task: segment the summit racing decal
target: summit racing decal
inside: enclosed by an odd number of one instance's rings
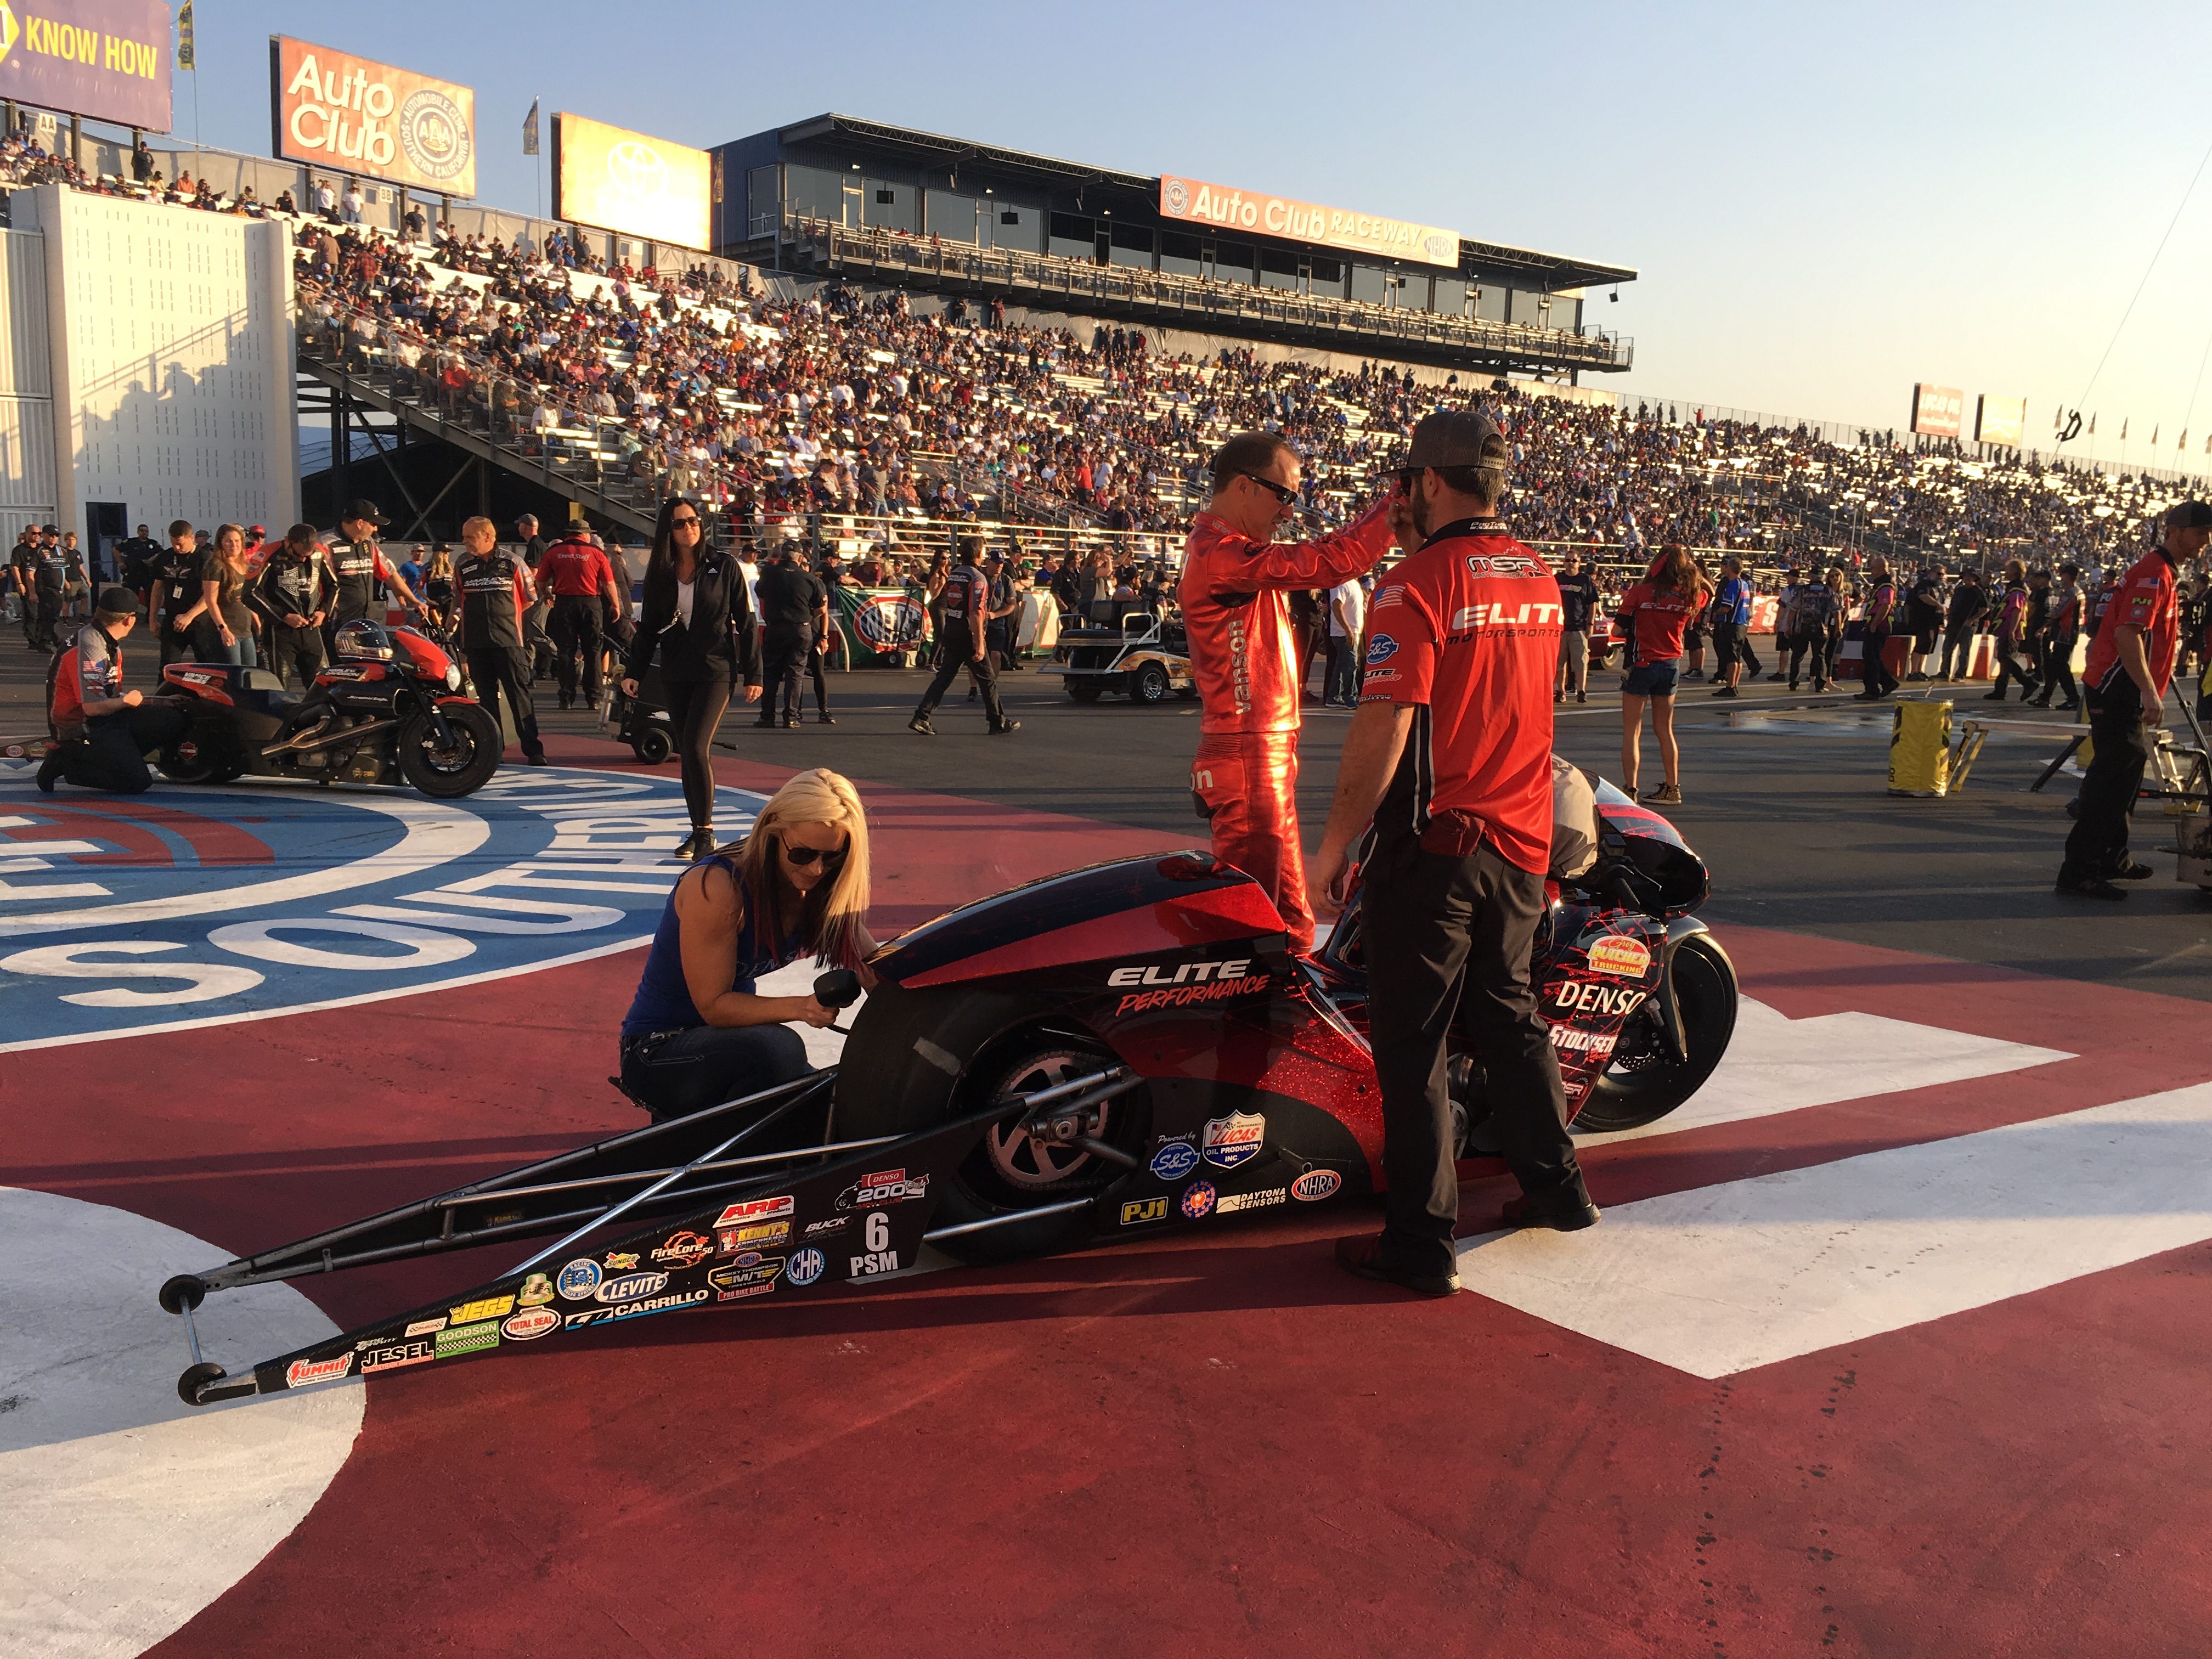
[[[35,763],[0,758],[0,998],[9,1008],[0,1052],[155,1030],[229,1023],[520,973],[635,945],[648,938],[681,867],[667,857],[690,823],[675,778],[556,768],[504,770],[465,799],[441,803],[399,789],[335,788],[309,792],[280,784],[204,788],[165,783],[136,798],[34,787]],[[734,830],[750,820],[761,798],[728,791]]]
[[[354,1353],[350,1351],[331,1358],[319,1361],[295,1359],[286,1368],[285,1379],[288,1388],[296,1388],[316,1382],[343,1378],[349,1374],[355,1358]]]

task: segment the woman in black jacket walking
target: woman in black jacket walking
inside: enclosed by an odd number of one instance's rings
[[[755,622],[742,572],[732,556],[713,548],[701,507],[690,497],[674,496],[663,502],[643,583],[642,614],[626,661],[623,692],[636,697],[639,680],[659,651],[661,678],[693,830],[674,855],[681,861],[693,862],[712,850],[714,787],[709,745],[737,684],[744,684],[746,702],[758,701],[762,689]]]

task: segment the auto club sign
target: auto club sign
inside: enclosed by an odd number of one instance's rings
[[[415,190],[471,198],[477,186],[473,88],[331,49],[277,35],[270,40],[273,154],[287,161],[386,179]]]
[[[1392,260],[1455,268],[1460,264],[1459,236],[1446,229],[1383,216],[1328,207],[1262,192],[1252,192],[1175,175],[1165,175],[1160,180],[1159,206],[1164,217],[1232,231],[1265,235],[1365,253]]]

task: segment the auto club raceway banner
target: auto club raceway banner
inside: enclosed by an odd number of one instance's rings
[[[7,1008],[0,1053],[185,1026],[222,1024],[476,982],[624,949],[648,938],[679,868],[666,853],[690,828],[678,780],[668,775],[529,769],[503,771],[465,801],[440,802],[411,794],[283,788],[160,789],[137,798],[36,792],[30,763],[0,762],[0,1003]],[[738,834],[758,801],[746,795],[720,814],[726,833]]]

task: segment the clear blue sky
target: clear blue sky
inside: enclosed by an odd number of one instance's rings
[[[2055,406],[2079,398],[2212,135],[2212,107],[2192,82],[2212,52],[2212,9],[2198,4],[1520,6],[1295,3],[1270,7],[801,4],[392,0],[324,10],[259,0],[203,0],[198,12],[200,137],[230,149],[268,150],[267,34],[287,31],[476,87],[483,199],[526,210],[537,186],[518,135],[531,100],[703,146],[830,109],[1140,172],[1170,171],[1452,227],[1469,235],[1636,266],[1643,277],[1590,313],[1637,339],[1637,370],[1616,386],[1780,413],[1902,425],[1915,379],[2029,398],[2032,441],[2046,441]],[[2098,455],[2116,458],[2120,419],[2130,421],[2130,459],[2177,463],[2172,449],[2212,329],[2212,169],[2208,169],[2086,405],[2099,413]],[[2212,379],[2190,416],[2191,470],[2212,470]],[[179,131],[191,134],[194,76],[177,76]]]

